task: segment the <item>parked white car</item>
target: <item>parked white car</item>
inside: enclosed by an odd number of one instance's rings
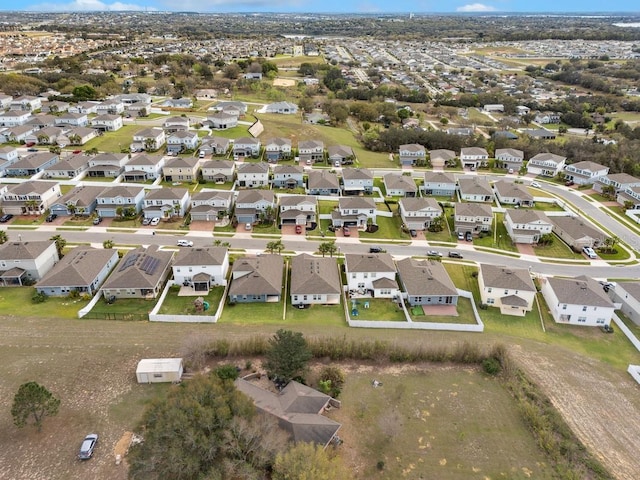
[[[177,246],[184,247],[193,247],[193,241],[182,239],[181,239],[177,241]]]
[[[152,218],[149,224],[152,226],[156,226],[160,223],[160,219],[159,217],[156,217]]]

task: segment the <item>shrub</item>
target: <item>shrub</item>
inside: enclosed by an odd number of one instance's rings
[[[33,304],[37,304],[45,302],[47,299],[47,295],[43,292],[37,292],[35,293],[34,293],[31,299]]]
[[[215,374],[222,380],[234,380],[238,378],[239,374],[238,368],[236,366],[229,364],[218,367],[215,370]]]
[[[344,373],[340,368],[333,366],[326,366],[321,370],[319,377],[319,384],[321,388],[323,392],[335,398],[336,398],[340,395],[342,386],[344,385],[345,379]]]
[[[492,375],[497,375],[501,370],[501,366],[499,361],[496,358],[490,357],[483,360],[482,365],[483,369],[487,374]]]

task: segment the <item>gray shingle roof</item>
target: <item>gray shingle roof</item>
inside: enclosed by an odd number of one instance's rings
[[[199,247],[195,248],[188,248],[179,250],[174,261],[174,266],[217,266],[222,265],[226,256],[228,251],[226,247]]]
[[[124,256],[103,285],[103,289],[107,290],[114,289],[153,289],[162,278],[173,257],[173,252],[159,250],[158,245],[151,245],[147,248],[141,247],[131,250]],[[159,262],[156,268],[150,273],[141,269],[144,262],[149,258],[155,259]]]
[[[0,260],[33,260],[42,254],[45,250],[51,246],[54,242],[50,241],[27,241],[23,242],[8,242],[0,246]]]
[[[337,259],[329,257],[316,257],[306,254],[294,256],[291,263],[291,294],[337,294],[341,292],[341,282],[337,264]]]
[[[554,229],[559,228],[572,238],[577,239],[588,237],[594,239],[600,239],[605,237],[604,233],[601,232],[592,226],[583,219],[578,217],[564,216],[560,217],[549,217],[549,219],[554,226]]]
[[[412,296],[431,296],[435,295],[450,296],[457,296],[458,293],[456,288],[441,262],[429,260],[419,260],[407,258],[397,262],[398,272],[402,283],[407,293]]]
[[[347,272],[395,272],[396,268],[391,255],[387,253],[381,253],[377,254],[345,254],[345,264]]]
[[[110,249],[96,249],[86,246],[81,246],[73,249],[62,258],[37,284],[38,287],[72,287],[85,286],[91,284],[109,261],[117,255],[117,251]]]
[[[584,276],[580,276],[575,278],[558,278],[552,277],[547,279],[560,303],[574,305],[582,305],[598,307],[608,307],[613,308],[614,306],[600,284],[591,278]]]
[[[283,270],[284,265],[283,258],[279,255],[262,255],[255,257],[243,257],[238,259],[234,262],[231,285],[229,289],[229,295],[280,295],[282,290]]]
[[[501,288],[525,291],[535,291],[535,287],[528,270],[519,268],[515,268],[486,264],[480,264],[480,274],[486,287]]]

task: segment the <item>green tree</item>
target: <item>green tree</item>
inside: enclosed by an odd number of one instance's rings
[[[267,243],[266,248],[269,252],[270,253],[272,253],[277,252],[279,255],[284,248],[284,244],[281,240],[277,240],[275,241],[271,241]]]
[[[65,239],[60,235],[58,234],[53,236],[48,240],[54,241],[59,258],[62,258],[63,256],[62,252],[67,243],[66,239]]]
[[[4,230],[0,230],[0,245],[6,243],[8,240],[8,236],[6,231]]]
[[[321,253],[323,257],[327,254],[330,254],[331,258],[337,251],[337,248],[335,240],[334,241],[324,242],[320,243],[318,249],[320,253]]]
[[[108,240],[103,241],[103,248],[106,249],[113,249],[114,245],[114,241],[110,239],[106,239]]]
[[[266,360],[265,367],[269,376],[280,380],[287,383],[295,377],[302,377],[306,371],[308,361],[310,360],[312,355],[306,341],[301,333],[288,330],[279,329],[276,333],[269,341],[270,347],[266,355]]]
[[[322,446],[309,443],[299,443],[292,445],[285,453],[277,455],[272,475],[272,480],[342,480],[353,476],[346,468],[337,456],[332,457],[329,451],[325,450]]]
[[[35,382],[27,382],[19,387],[18,391],[15,396],[11,410],[15,425],[19,427],[24,427],[31,418],[38,431],[41,431],[43,421],[46,416],[55,416],[58,412],[60,400],[55,397],[44,387]]]

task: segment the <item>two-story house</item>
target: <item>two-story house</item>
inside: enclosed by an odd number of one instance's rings
[[[407,166],[424,165],[426,157],[426,151],[425,147],[419,144],[404,144],[399,146],[399,158],[401,166]]]
[[[296,114],[298,110],[298,106],[293,103],[285,101],[280,101],[282,102],[277,102],[269,104],[264,107],[266,113],[285,114]]]
[[[39,181],[27,181],[10,185],[3,195],[2,206],[3,214],[22,215],[39,215],[43,214],[55,200],[62,196],[59,185],[55,182]]]
[[[416,197],[418,189],[413,179],[410,175],[405,175],[393,173],[384,174],[383,180],[385,191],[387,196],[406,197]]]
[[[206,120],[203,123],[203,125],[207,125],[213,130],[224,130],[236,127],[238,124],[238,116],[221,111],[211,115],[208,115]]]
[[[189,130],[191,123],[189,116],[174,116],[166,119],[163,123],[163,128],[167,134],[173,133],[179,131],[185,131]]]
[[[493,202],[493,191],[487,179],[483,176],[477,176],[473,177],[461,177],[458,179],[460,198],[465,201],[470,202],[485,202],[489,203]]]
[[[41,279],[59,260],[55,242],[51,241],[26,241],[24,242],[6,242],[0,246],[0,286],[21,286]]]
[[[237,186],[245,188],[252,188],[267,187],[269,184],[269,165],[265,162],[259,162],[257,163],[243,163],[238,166],[237,171]]]
[[[246,137],[242,137],[235,140],[233,146],[233,154],[234,160],[238,160],[244,158],[251,157],[256,158],[260,155],[261,147],[261,141],[255,138]]]
[[[640,179],[626,173],[618,173],[614,174],[608,174],[598,178],[593,185],[594,190],[602,194],[608,195],[614,199],[620,192],[622,192],[630,187],[640,187]]]
[[[504,224],[510,237],[514,243],[531,244],[537,244],[540,240],[542,236],[552,233],[553,225],[543,211],[524,209],[507,209],[504,214]]]
[[[590,161],[582,161],[574,164],[566,165],[564,169],[566,179],[573,182],[578,185],[582,185],[593,184],[598,179],[605,176],[609,173],[609,167]]]
[[[455,230],[457,234],[470,232],[474,235],[477,235],[481,232],[487,232],[491,230],[493,221],[493,213],[490,205],[481,203],[455,203],[454,210],[454,220]]]
[[[274,167],[272,183],[274,188],[284,188],[291,189],[300,187],[300,188],[304,187],[304,168],[297,165],[278,165]]]
[[[376,206],[374,200],[369,197],[340,197],[339,202],[338,209],[332,211],[331,215],[332,219],[332,224],[334,227],[353,226],[360,228],[365,228],[369,222],[375,225],[377,215]]]
[[[200,159],[193,157],[175,157],[164,160],[166,161],[162,169],[163,177],[166,182],[196,182],[198,179],[200,167]]]
[[[495,153],[496,165],[497,168],[502,168],[509,171],[518,172],[522,167],[524,163],[524,152],[521,150],[510,148],[503,148],[501,149],[496,149]]]
[[[616,200],[619,204],[624,205],[631,204],[629,205],[632,209],[636,209],[640,208],[640,186],[633,187],[627,187],[616,196]]]
[[[189,150],[195,151],[197,149],[199,142],[199,135],[194,131],[181,130],[170,134],[167,138],[167,153],[171,153],[175,154]]]
[[[427,171],[424,175],[424,183],[422,188],[424,195],[453,197],[457,190],[457,182],[455,177],[452,173],[439,171]]]
[[[130,147],[132,152],[153,151],[159,150],[166,142],[166,136],[163,128],[146,128],[138,132],[133,135],[133,142]]]
[[[90,158],[87,173],[87,177],[106,177],[117,178],[124,170],[124,166],[129,160],[129,155],[121,153],[102,153]]]
[[[227,276],[230,264],[228,250],[226,247],[198,247],[179,250],[174,259],[172,267],[174,282],[179,285],[190,286],[196,291],[201,292],[208,292],[213,286],[224,286],[227,282]]]
[[[286,160],[292,157],[292,141],[288,138],[276,137],[268,139],[265,143],[265,156],[268,162],[275,163],[280,160]]]
[[[132,156],[130,160],[124,165],[123,180],[126,182],[144,182],[148,180],[155,180],[162,175],[162,170],[165,164],[165,157],[160,155],[152,155],[144,153],[139,153]]]
[[[96,208],[97,204],[97,197],[101,194],[105,187],[88,184],[86,185],[79,185],[57,199],[50,205],[49,210],[51,214],[55,214],[59,216],[64,216],[77,215],[88,216],[92,215]]]
[[[142,208],[144,197],[144,188],[135,186],[130,186],[118,185],[120,186],[105,187],[97,198],[97,203],[96,210],[99,216],[107,218],[113,218],[124,215],[125,213],[138,214]]]
[[[466,147],[461,149],[460,156],[461,163],[464,168],[469,168],[473,170],[478,168],[482,166],[487,166],[489,157],[487,150],[481,147]]]
[[[291,304],[295,306],[302,305],[339,305],[342,294],[342,285],[337,260],[333,257],[317,257],[304,253],[293,257],[291,261],[291,284],[290,288]]]
[[[509,181],[503,180],[499,180],[493,185],[496,196],[501,205],[515,205],[521,207],[531,207],[534,205],[534,201],[533,197],[523,185]]]
[[[609,325],[616,306],[610,299],[600,284],[591,278],[583,275],[575,278],[562,278],[550,277],[541,279],[541,292],[546,301],[552,316],[557,323],[587,326],[600,326]]]
[[[234,203],[235,196],[233,191],[211,190],[203,190],[193,194],[191,198],[191,208],[190,213],[192,221],[205,221],[209,222],[222,219],[228,216],[232,210]]]
[[[253,223],[257,222],[265,213],[267,209],[271,209],[275,212],[276,205],[274,192],[272,190],[255,189],[253,190],[239,190],[236,200],[235,216],[238,222],[242,224]]]
[[[386,253],[372,254],[355,254],[347,253],[344,257],[344,265],[347,282],[350,293],[363,295],[368,294],[373,297],[380,298],[391,298],[399,296],[399,289],[396,280],[396,267],[390,254]]]
[[[418,230],[423,231],[429,228],[434,219],[442,215],[442,209],[436,200],[431,197],[412,197],[400,199],[399,204],[400,215],[403,222],[407,229],[412,230]]]
[[[160,218],[165,219],[173,217],[184,217],[190,204],[190,197],[189,190],[185,188],[161,188],[148,191],[145,196],[144,201],[144,218]]]
[[[324,161],[324,143],[320,140],[306,140],[298,142],[298,153],[300,161],[308,165],[313,164]]]
[[[527,173],[533,175],[539,175],[549,177],[554,177],[560,173],[565,168],[566,158],[552,153],[539,153],[530,159],[527,164]]]
[[[309,195],[281,195],[279,198],[279,213],[280,227],[287,225],[300,225],[313,230],[317,224],[317,198]]]
[[[374,179],[373,172],[366,168],[353,168],[347,167],[342,170],[342,182],[343,186],[342,189],[344,195],[354,195],[369,194],[373,192]]]
[[[110,132],[117,131],[123,127],[123,121],[121,115],[102,114],[104,115],[99,115],[91,119],[91,126],[97,130],[106,132]]]
[[[585,246],[594,248],[599,246],[607,236],[589,223],[583,217],[563,216],[548,217],[553,225],[553,232],[576,252],[581,252]]]
[[[241,257],[234,262],[232,270],[231,282],[228,292],[229,303],[254,303],[277,302],[281,301],[284,273],[284,264],[283,257],[279,255],[262,255],[255,257]]]
[[[403,289],[403,296],[407,299],[407,303],[412,306],[420,306],[427,307],[433,305],[457,306],[459,295],[457,289],[441,262],[430,260],[417,260],[409,257],[397,262],[398,275]]]
[[[61,115],[55,118],[55,125],[63,125],[77,127],[85,127],[89,125],[89,120],[87,115],[82,113],[76,113],[66,112]]]
[[[11,111],[0,112],[0,127],[6,127],[10,128],[25,125],[32,117],[31,111],[17,111],[9,110]]]
[[[331,165],[349,165],[355,163],[356,157],[352,147],[344,145],[332,145],[327,148],[328,159]]]
[[[208,182],[212,182],[218,184],[233,182],[235,177],[235,163],[231,161],[218,160],[202,162],[201,171],[202,179]]]
[[[338,178],[335,173],[325,170],[313,170],[309,172],[308,177],[307,193],[313,195],[325,195],[336,196],[340,194],[340,186]]]
[[[122,114],[125,110],[125,105],[120,99],[116,98],[112,98],[104,101],[96,105],[96,113],[99,115],[109,114],[110,115],[118,115]]]
[[[481,264],[478,276],[478,282],[481,300],[483,304],[499,308],[502,315],[524,316],[533,309],[535,299],[536,289],[528,269],[515,268],[486,264]]]

